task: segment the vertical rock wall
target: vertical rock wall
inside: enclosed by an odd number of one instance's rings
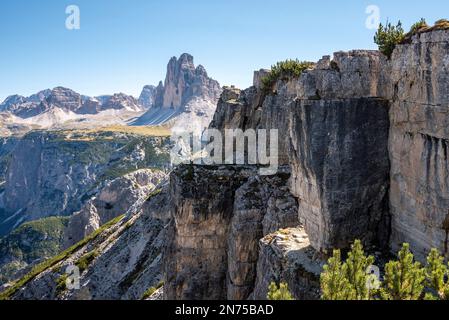
[[[409,44],[400,45],[394,52],[391,63],[391,79],[394,96],[390,115],[391,123],[389,147],[391,163],[391,184],[390,201],[392,217],[392,249],[396,251],[403,242],[408,242],[418,258],[423,259],[432,247],[438,248],[442,253],[446,251],[446,233],[449,229],[448,223],[449,211],[449,163],[448,159],[449,133],[449,31],[435,31],[414,36]]]

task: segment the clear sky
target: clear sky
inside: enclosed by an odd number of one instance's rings
[[[203,64],[211,76],[224,85],[234,84],[240,87],[251,85],[253,70],[266,67],[281,59],[296,58],[315,61],[322,56],[339,50],[360,49],[374,49],[373,39],[374,31],[364,26],[368,16],[365,9],[370,5],[377,5],[380,10],[381,21],[401,19],[406,28],[424,16],[429,23],[449,15],[449,0],[412,1],[408,0],[317,0],[313,1],[293,0],[94,0],[1,0],[0,5],[0,100],[11,94],[29,95],[45,88],[52,88],[59,85],[69,87],[83,94],[96,95],[120,92],[138,95],[145,84],[156,84],[165,77],[166,65],[170,57],[187,52],[195,56],[195,64]],[[66,28],[66,6],[74,4],[80,8],[80,30],[70,30]]]

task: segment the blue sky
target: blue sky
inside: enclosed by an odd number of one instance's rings
[[[382,21],[401,19],[407,29],[414,21],[424,17],[431,23],[440,18],[449,18],[441,15],[449,12],[449,0],[412,1],[408,0],[343,0],[339,1],[263,0],[102,0],[5,0],[0,2],[0,100],[11,94],[29,95],[42,89],[63,85],[90,96],[118,92],[138,95],[145,84],[156,84],[165,77],[166,65],[170,57],[186,52],[194,55],[196,64],[203,64],[211,75],[223,85],[233,84],[244,88],[251,84],[253,70],[268,66],[277,61],[288,58],[296,58],[315,61],[322,56],[339,50],[360,49],[375,49],[372,39],[375,31],[365,28],[365,22],[368,16],[365,11],[368,5],[379,6]],[[81,30],[69,30],[65,29],[66,7],[73,4],[79,6],[81,14]]]

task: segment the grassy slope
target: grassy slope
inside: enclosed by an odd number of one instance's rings
[[[30,272],[20,279],[16,281],[13,285],[1,293],[0,294],[0,300],[5,300],[9,299],[21,288],[31,281],[37,276],[48,269],[53,267],[57,264],[65,259],[78,250],[97,238],[101,234],[108,229],[122,221],[125,216],[123,215],[112,220],[78,243],[54,257],[42,263],[35,266]]]
[[[0,261],[2,264],[0,267],[0,282],[8,281],[18,270],[27,266],[37,260],[50,258],[60,252],[62,247],[63,237],[64,230],[68,223],[68,217],[51,217],[36,221],[25,223],[0,240]]]

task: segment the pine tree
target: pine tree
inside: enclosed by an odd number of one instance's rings
[[[373,265],[374,261],[374,256],[365,256],[362,244],[360,240],[356,240],[352,246],[352,250],[349,252],[348,257],[346,261],[346,273],[345,275],[355,292],[355,300],[368,300],[371,298],[368,284],[369,278],[369,274],[367,274],[367,270],[369,266]]]
[[[449,284],[446,279],[448,272],[448,268],[444,262],[444,257],[440,255],[439,251],[436,249],[432,249],[427,259],[426,275],[427,281],[427,286],[437,294],[437,297],[433,297],[436,299],[440,299],[449,300]],[[432,294],[428,293],[426,296],[426,299],[430,299]]]
[[[399,259],[398,261],[391,261],[385,265],[385,271],[384,284],[382,292],[382,298],[388,300],[417,300],[421,298],[424,288],[425,274],[426,272],[419,262],[414,262],[414,257],[409,248],[409,244],[404,244],[398,255]]]
[[[320,279],[322,295],[322,300],[355,300],[356,296],[357,296],[356,291],[351,285],[349,281],[346,276],[348,273],[348,266],[341,261],[341,250],[334,250],[333,255],[328,261],[328,262],[323,268],[323,272],[321,275]]]
[[[272,282],[269,286],[269,291],[267,295],[267,299],[270,300],[282,300],[286,301],[290,300],[294,300],[294,299],[288,288],[288,284],[286,283],[280,283],[279,288],[276,284],[276,283]]]
[[[374,38],[374,42],[378,45],[380,51],[385,54],[389,58],[390,58],[397,44],[401,43],[405,37],[405,33],[402,27],[401,21],[395,26],[387,21],[386,25],[380,24]]]
[[[345,263],[341,262],[341,251],[335,250],[332,256],[328,261],[321,276],[322,299],[327,300],[368,300],[372,298],[373,291],[371,293],[369,284],[372,282],[371,275],[367,273],[367,268],[374,263],[374,257],[365,255],[362,244],[360,240],[356,240],[352,246]]]

